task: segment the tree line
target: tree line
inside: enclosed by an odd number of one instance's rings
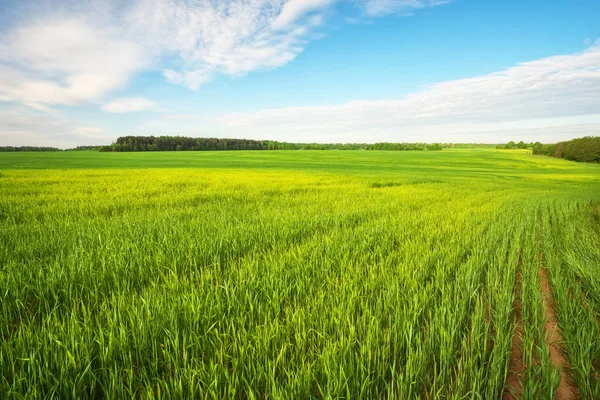
[[[84,146],[78,146],[74,148],[67,149],[64,151],[97,151],[101,150],[101,149],[106,146],[100,145],[88,145]]]
[[[533,154],[550,156],[558,158],[562,158],[573,161],[584,162],[593,162],[600,163],[600,137],[593,137],[589,136],[587,137],[579,138],[568,141],[560,142],[556,144],[543,144],[537,141],[533,146]]]
[[[534,145],[534,143],[526,143],[523,141],[516,143],[513,141],[511,141],[504,145],[497,145],[496,148],[499,149],[532,149]]]
[[[208,151],[231,150],[390,150],[405,151],[414,150],[418,151],[431,150],[441,150],[444,146],[438,143],[431,144],[423,143],[377,143],[373,144],[357,143],[296,143],[260,140],[238,139],[203,138],[194,138],[179,136],[126,136],[119,138],[109,146],[100,147],[100,151],[109,152],[167,151]]]
[[[61,149],[52,147],[29,146],[0,146],[0,152],[38,152],[57,151],[61,151]]]

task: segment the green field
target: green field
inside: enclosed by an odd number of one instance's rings
[[[324,151],[125,153],[76,152],[0,154],[0,399],[41,398],[202,398],[217,399],[398,398],[506,398],[549,399],[565,388],[584,399],[600,399],[600,165],[573,163],[516,150],[448,149],[436,152]]]

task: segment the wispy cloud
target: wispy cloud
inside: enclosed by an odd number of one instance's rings
[[[445,2],[441,0],[210,0],[99,0],[92,2],[69,0],[39,2],[26,0],[11,11],[13,23],[0,34],[0,102],[20,103],[42,111],[58,105],[75,105],[103,100],[116,90],[124,87],[138,71],[159,69],[167,81],[195,90],[220,75],[241,76],[253,71],[276,68],[288,64],[300,54],[308,42],[316,37],[315,29],[322,24],[324,16],[335,2],[356,2],[367,14],[372,16],[438,5]]]
[[[435,84],[397,100],[375,101],[354,101],[337,105],[270,109],[245,113],[229,113],[213,119],[195,120],[188,115],[180,119],[176,129],[187,128],[189,134],[204,134],[196,129],[200,126],[226,136],[241,136],[287,140],[327,142],[336,141],[479,141],[494,142],[510,134],[536,137],[542,140],[563,139],[574,133],[587,134],[600,130],[600,45],[595,45],[582,53],[550,57],[520,64],[497,73]],[[155,131],[168,131],[176,116],[169,116],[163,125],[160,120],[147,126]]]
[[[452,0],[356,0],[356,2],[364,11],[368,16],[378,16],[388,14],[393,14],[397,13],[404,14],[409,14],[414,10],[434,7],[449,3]]]
[[[19,16],[9,30],[0,33],[0,101],[20,103],[41,110],[58,105],[73,105],[100,100],[121,88],[139,71],[159,68],[167,80],[195,90],[218,75],[243,75],[253,71],[283,66],[297,57],[311,37],[312,30],[321,23],[322,14],[335,0],[239,0],[217,1],[195,0],[100,0],[88,3],[66,0],[48,2],[46,8],[31,0],[20,6]]]
[[[335,0],[290,0],[283,5],[281,11],[272,24],[272,27],[276,29],[286,29],[294,24],[305,15],[315,11],[321,11],[335,2]]]
[[[252,71],[279,67],[292,61],[303,49],[310,37],[311,28],[319,21],[318,17],[334,0],[235,0],[214,2],[193,0],[138,0],[128,17],[128,25],[138,32],[147,34],[143,41],[160,46],[163,53],[171,56],[169,64],[162,74],[171,82],[184,85],[194,91],[218,74],[242,75]]]
[[[72,132],[77,135],[85,136],[95,138],[104,138],[104,136],[100,135],[104,130],[102,128],[92,127],[81,127],[74,129]]]
[[[102,107],[103,110],[108,112],[115,113],[122,113],[137,112],[151,109],[156,106],[154,102],[144,98],[139,97],[130,98],[118,99],[111,102]]]
[[[376,101],[361,100],[337,105],[272,109],[243,113],[209,114],[165,114],[154,120],[143,123],[135,128],[136,134],[178,134],[194,136],[242,137],[247,138],[307,142],[365,142],[388,141],[500,142],[513,139],[532,141],[554,141],[600,132],[600,42],[580,53],[550,57],[520,64],[496,73],[465,79],[442,82],[396,100]],[[11,112],[0,112],[1,121],[0,140],[3,144],[39,144],[69,146],[77,144],[108,143],[123,132],[110,133],[65,119],[59,115],[20,110]]]
[[[125,85],[134,73],[147,66],[149,59],[141,47],[135,43],[124,39],[114,30],[100,27],[94,22],[82,16],[64,16],[55,15],[32,20],[0,36],[0,101],[16,102],[40,109],[57,105],[75,105],[100,98]]]
[[[110,143],[114,139],[101,128],[87,125],[70,119],[60,114],[50,114],[20,107],[13,107],[6,109],[0,109],[0,145],[7,146],[20,146],[24,145],[47,146],[65,148],[81,145],[93,145]]]

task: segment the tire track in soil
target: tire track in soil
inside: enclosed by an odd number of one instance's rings
[[[552,292],[549,283],[547,273],[542,263],[540,254],[538,258],[540,266],[539,277],[545,311],[546,323],[545,322],[546,339],[550,352],[550,360],[551,364],[560,369],[560,383],[555,393],[554,398],[558,400],[568,400],[581,398],[577,389],[573,383],[569,374],[567,361],[564,356],[565,352],[562,343],[562,337],[558,325],[558,321],[552,299]]]

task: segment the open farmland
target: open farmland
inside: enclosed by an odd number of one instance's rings
[[[377,398],[464,398],[600,398],[600,166],[536,156],[519,150],[459,149],[434,152],[335,151],[127,153],[0,153],[0,398],[7,398]]]

